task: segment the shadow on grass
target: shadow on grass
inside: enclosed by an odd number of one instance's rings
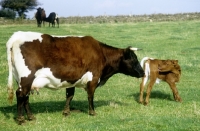
[[[62,114],[63,109],[64,111],[64,107],[66,102],[64,101],[46,101],[44,102],[40,102],[30,103],[31,110],[33,114],[34,115],[40,113],[49,113],[60,112]],[[72,100],[70,107],[71,112],[79,112],[83,113],[88,114],[88,101],[78,101]],[[11,118],[10,114],[13,114],[15,117],[17,113],[17,105],[15,104],[13,105],[9,105],[4,107],[0,107],[0,111],[5,117],[9,119]],[[103,101],[99,100],[101,101],[94,101],[94,104],[95,108],[103,106],[108,105],[109,101]],[[116,101],[116,103],[120,104],[124,104],[123,103]]]
[[[150,95],[150,98],[148,99],[165,99],[170,101],[174,101],[175,100],[171,98],[171,94],[167,94],[163,92],[159,91],[152,91]],[[139,102],[139,95],[141,94],[137,93],[134,93],[136,94],[133,94],[135,101]],[[146,96],[146,92],[145,91],[143,97],[145,100]]]

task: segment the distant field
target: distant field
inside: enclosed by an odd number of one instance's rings
[[[147,131],[154,130],[178,131],[182,130],[189,131],[196,131],[200,130],[200,74],[199,76],[200,68],[200,20],[192,20],[190,21],[160,22],[117,23],[87,24],[61,24],[59,28],[49,28],[48,26],[37,29],[36,24],[29,23],[25,24],[21,24],[0,25],[0,99],[0,130],[11,131],[15,130],[18,131],[49,131],[53,130],[57,131],[79,131],[112,130],[116,131],[121,130]],[[62,116],[62,111],[65,104],[65,90],[54,91],[46,89],[40,89],[40,95],[30,95],[30,104],[37,121],[26,122],[23,126],[16,125],[14,118],[16,117],[16,99],[15,97],[13,105],[9,105],[7,99],[7,80],[8,72],[6,50],[6,43],[9,38],[14,32],[19,30],[24,31],[34,31],[56,35],[90,35],[99,40],[115,47],[124,48],[131,46],[144,49],[136,52],[139,60],[146,56],[162,59],[178,59],[182,69],[182,74],[180,82],[176,84],[183,101],[182,103],[175,102],[171,91],[168,85],[163,82],[154,86],[151,94],[149,106],[145,106],[138,103],[139,91],[139,85],[142,80],[119,74],[115,75],[109,79],[105,85],[97,89],[95,93],[94,104],[97,115],[93,117],[88,115],[88,108],[87,95],[85,91],[81,89],[76,89],[75,97],[70,105],[78,111],[73,111],[69,117]],[[14,89],[17,89],[16,84]]]
[[[96,16],[76,16],[60,17],[59,20],[61,24],[85,24],[87,23],[92,24],[119,23],[129,23],[135,22],[133,23],[140,22],[161,22],[168,21],[166,22],[179,21],[198,20],[200,20],[200,12],[195,12],[191,13],[187,13],[169,14],[157,14],[145,15],[147,14],[141,15],[131,15],[133,14],[125,15],[121,15],[111,16],[104,14],[106,15]],[[36,21],[34,17],[30,19],[25,19],[23,20],[19,18],[14,19],[7,19],[0,17],[0,24],[2,25],[13,24],[31,24],[36,23]]]

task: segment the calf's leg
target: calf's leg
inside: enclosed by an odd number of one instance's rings
[[[63,115],[67,116],[70,115],[70,103],[74,96],[75,88],[76,87],[71,87],[73,88],[66,88],[66,103],[64,111],[63,110]]]
[[[143,98],[143,94],[145,85],[148,79],[148,76],[145,75],[142,79],[142,81],[140,85],[140,93],[139,102],[143,104],[144,99]]]
[[[177,76],[177,75],[173,73],[169,73],[168,75],[167,73],[166,81],[169,85],[173,93],[173,94],[175,101],[177,101],[181,102],[182,101],[181,97],[180,97],[177,89],[176,86],[175,82],[179,81],[179,76]]]
[[[151,76],[150,81],[147,88],[146,97],[144,105],[147,105],[149,103],[149,99],[152,88],[156,81],[156,77],[152,77]]]
[[[176,87],[175,82],[167,81],[166,81],[169,85],[173,93],[173,94],[175,101],[182,102],[182,100],[180,96],[179,95],[178,91]]]

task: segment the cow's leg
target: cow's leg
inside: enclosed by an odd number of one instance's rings
[[[55,21],[53,19],[52,23],[52,27],[55,27]]]
[[[89,108],[89,115],[95,116],[94,115],[96,114],[94,110],[94,105],[93,101],[94,97],[94,93],[96,88],[97,82],[88,82],[87,91],[88,96]]]
[[[29,95],[28,95],[24,97],[24,108],[27,114],[28,120],[34,120],[35,118],[32,113],[30,108],[29,101]]]
[[[56,19],[56,21],[59,29],[59,18]]]
[[[16,90],[17,105],[17,114],[18,112],[17,116],[16,121],[17,119],[18,124],[20,124],[20,125],[25,122],[24,115],[23,117],[23,112],[24,98],[22,94],[21,93],[20,89],[18,88],[17,92]]]
[[[43,27],[45,27],[45,21],[43,21]]]
[[[37,24],[39,28],[39,21],[37,21]]]
[[[152,88],[156,81],[156,77],[150,77],[150,81],[147,88],[146,97],[144,105],[147,105],[149,103],[149,99]]]
[[[166,80],[166,81],[169,85],[173,93],[173,94],[175,101],[182,102],[181,96],[180,98],[177,88],[176,87],[176,86],[175,82],[169,81],[171,80]]]
[[[42,21],[38,20],[37,19],[38,27],[41,27],[41,22]]]
[[[142,103],[143,103],[144,99],[143,98],[143,94],[145,85],[148,79],[148,76],[145,75],[142,79],[142,81],[140,85],[140,93],[139,102]]]
[[[70,115],[70,103],[73,98],[75,90],[75,87],[71,87],[73,88],[66,88],[66,103],[65,108],[63,112],[63,116],[64,114],[65,116]]]
[[[25,122],[24,114],[23,110],[24,112],[24,108],[26,112],[28,117],[28,120],[32,120],[36,118],[32,115],[29,104],[29,98],[28,93],[26,89],[18,88],[17,92],[16,90],[17,105],[17,110],[18,114],[17,116],[17,120],[20,125]]]
[[[23,82],[23,87],[21,84],[19,87],[16,92],[17,104],[17,113],[18,111],[17,120],[19,124],[21,124],[25,122],[24,114],[24,110],[26,111],[28,118],[28,120],[32,120],[36,118],[32,115],[30,108],[29,103],[30,85],[29,83],[25,83],[26,81],[27,80],[22,78],[21,81],[22,84]]]

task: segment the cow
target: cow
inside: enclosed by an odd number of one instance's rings
[[[41,23],[43,22],[43,27],[45,23],[44,22],[46,17],[45,10],[43,8],[39,7],[37,10],[37,12],[35,14],[35,19],[36,17],[38,27],[41,27]]]
[[[145,74],[140,85],[140,95],[139,102],[145,105],[147,105],[149,102],[150,93],[154,84],[160,82],[160,80],[164,81],[168,83],[173,93],[174,99],[177,101],[181,102],[182,100],[180,96],[176,87],[176,82],[180,82],[179,81],[181,74],[181,69],[179,63],[178,65],[178,60],[162,60],[146,57],[144,57],[141,61],[141,66],[143,67]],[[148,79],[150,79],[150,81],[147,88],[147,92],[145,101],[144,103],[143,97],[143,93],[145,84],[147,83]]]
[[[59,20],[58,15],[54,12],[52,12],[52,14],[51,12],[47,18],[44,18],[44,21],[49,22],[49,28],[51,23],[53,28],[54,26],[55,28],[55,24],[56,22],[59,29]]]
[[[18,124],[22,124],[25,120],[23,112],[23,108],[26,111],[28,120],[32,120],[35,119],[30,109],[29,102],[29,96],[34,90],[39,91],[39,89],[45,87],[55,89],[66,88],[66,104],[63,113],[66,116],[70,114],[70,103],[73,98],[75,90],[75,87],[84,88],[86,91],[88,96],[89,110],[89,115],[95,115],[94,105],[93,102],[95,89],[100,86],[104,85],[111,76],[117,73],[122,73],[130,76],[139,78],[144,76],[144,72],[140,64],[134,51],[139,49],[138,48],[128,47],[124,49],[113,47],[99,41],[90,36],[54,36],[37,32],[26,32],[18,31],[11,36],[6,45],[7,47],[7,57],[9,70],[8,83],[8,93],[10,102],[12,102],[13,96],[13,75],[17,83],[18,87],[16,91],[17,105],[17,119]]]

